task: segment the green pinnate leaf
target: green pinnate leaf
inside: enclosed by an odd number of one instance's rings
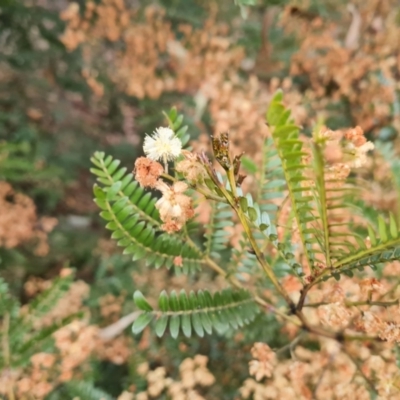
[[[368,224],[367,227],[368,231],[368,235],[372,246],[376,246],[377,245],[377,241],[376,237],[375,232],[370,224]]]
[[[145,312],[138,317],[133,324],[132,329],[133,334],[138,334],[141,332],[149,325],[153,318],[153,314]]]
[[[391,237],[394,239],[397,239],[399,233],[396,221],[394,216],[391,212],[390,214],[390,225],[389,223]]]
[[[158,337],[162,337],[164,334],[168,324],[169,317],[167,315],[163,315],[159,317],[156,322],[155,329],[156,334]]]
[[[192,331],[192,326],[191,321],[190,314],[183,314],[181,320],[181,325],[182,331],[187,338],[191,337]]]
[[[169,305],[171,310],[175,311],[179,311],[180,309],[179,300],[177,295],[174,289],[170,294],[169,301]]]
[[[122,185],[122,184],[119,180],[112,185],[112,186],[108,188],[107,192],[106,197],[108,201],[113,200],[114,200]]]
[[[250,220],[254,222],[255,221],[256,221],[258,217],[257,212],[254,207],[248,207],[248,213]]]
[[[192,316],[192,323],[194,330],[199,337],[203,337],[204,335],[204,331],[202,322],[199,313],[193,313]]]
[[[172,338],[176,339],[177,338],[179,334],[180,324],[180,316],[178,315],[172,315],[170,318],[170,320],[169,327]]]
[[[381,241],[384,243],[388,241],[388,234],[386,228],[386,224],[384,219],[380,214],[378,217],[378,228]]]
[[[159,308],[161,311],[166,312],[169,310],[169,301],[168,296],[165,290],[163,290],[160,295],[159,298],[158,302]]]
[[[134,293],[134,301],[135,303],[141,310],[150,312],[154,310],[153,309],[147,301],[143,295],[140,291],[136,290]]]

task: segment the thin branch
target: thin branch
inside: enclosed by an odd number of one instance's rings
[[[10,320],[10,315],[7,311],[4,315],[3,320],[3,325],[2,346],[4,362],[5,367],[8,369],[10,368],[11,357],[10,356],[9,338]],[[11,400],[15,400],[14,389],[10,386],[8,391],[8,395],[10,399]]]
[[[294,349],[303,337],[304,336],[304,332],[299,332],[301,333],[297,336],[289,343],[274,352],[277,354],[281,353],[287,350],[289,350],[291,354],[292,358]]]
[[[351,50],[355,50],[359,47],[359,43],[362,23],[362,19],[360,14],[356,8],[353,4],[348,4],[347,8],[349,12],[350,12],[352,16],[352,20],[348,31],[345,40],[344,47]]]
[[[356,368],[359,373],[363,378],[366,382],[372,392],[376,395],[378,395],[377,389],[375,387],[372,381],[366,376],[362,370],[361,366],[360,366],[358,361],[349,353],[345,347],[341,347],[343,351],[354,364]]]
[[[372,301],[368,300],[364,301],[357,301],[353,302],[349,301],[344,301],[344,305],[347,307],[360,306],[365,305],[387,307],[391,306],[398,305],[400,304],[400,299],[395,299],[397,300],[389,301]],[[332,304],[328,302],[317,302],[315,303],[309,303],[304,305],[304,307],[308,307],[315,308],[324,305]]]
[[[139,311],[135,311],[123,317],[116,322],[100,330],[99,337],[104,340],[109,340],[113,339],[119,335],[130,325],[140,316],[141,312]]]

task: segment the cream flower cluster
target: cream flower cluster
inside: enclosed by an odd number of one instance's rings
[[[159,160],[163,161],[167,172],[167,162],[173,160],[182,154],[182,143],[171,128],[159,127],[154,132],[153,136],[146,136],[143,148],[147,158],[141,157],[136,160],[134,173],[136,179],[142,187],[156,188],[162,192],[162,197],[156,202],[155,206],[159,211],[161,220],[163,221],[162,229],[167,232],[171,233],[180,230],[189,218],[191,218],[194,214],[192,199],[183,193],[189,188],[186,183],[179,181],[170,186],[162,180],[160,178],[164,171],[163,166],[156,161]],[[177,259],[176,262],[181,265],[181,260]]]
[[[156,188],[161,191],[163,195],[157,202],[155,206],[159,211],[161,220],[164,222],[163,229],[168,232],[172,232],[180,230],[188,219],[194,216],[194,212],[191,198],[184,194],[188,187],[186,183],[179,181],[174,183],[172,187],[161,181],[158,181]]]
[[[165,163],[168,161],[171,161],[176,158],[181,154],[182,148],[182,143],[178,137],[177,137],[172,129],[164,127],[160,127],[155,130],[153,135],[145,137],[143,149],[147,157],[148,158],[154,161],[161,160]]]

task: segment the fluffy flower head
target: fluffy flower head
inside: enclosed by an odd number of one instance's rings
[[[182,150],[182,144],[179,138],[176,137],[174,132],[171,128],[159,127],[154,132],[153,136],[146,136],[144,142],[143,148],[145,153],[148,158],[154,161],[161,160],[165,162],[169,161],[174,159],[180,155]]]
[[[186,183],[180,181],[173,184],[173,186],[168,186],[164,181],[157,181],[156,188],[161,191],[163,195],[157,202],[155,206],[159,211],[161,220],[164,222],[162,229],[168,232],[172,232],[180,230],[187,220],[194,216],[194,212],[191,198],[185,195],[184,192],[188,187]]]

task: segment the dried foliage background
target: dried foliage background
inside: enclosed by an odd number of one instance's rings
[[[331,341],[302,342],[295,350],[285,347],[298,333],[288,328],[283,331],[278,320],[268,314],[259,317],[248,330],[223,337],[216,335],[202,339],[158,339],[149,330],[134,338],[129,329],[113,331],[109,326],[134,312],[132,294],[137,287],[154,299],[163,288],[194,287],[188,278],[162,270],[150,270],[122,255],[103,228],[92,200],[92,179],[88,174],[90,154],[103,149],[130,166],[140,154],[143,135],[164,124],[162,112],[174,105],[187,116],[194,149],[209,149],[209,135],[230,130],[234,151],[256,161],[262,156],[259,150],[267,131],[264,115],[271,96],[279,86],[285,93],[284,99],[306,136],[321,118],[331,130],[360,126],[368,139],[374,141],[377,149],[359,174],[368,189],[362,193],[365,212],[373,212],[371,206],[400,215],[400,169],[398,160],[400,119],[400,6],[396,0],[313,1],[303,0],[260,1],[252,7],[241,9],[231,1],[162,0],[145,2],[117,0],[67,2],[63,0],[32,0],[21,2],[9,0],[0,10],[0,272],[1,311],[0,396],[5,399],[175,399],[370,399],[372,381],[381,399],[400,399],[397,343],[400,339],[398,301],[399,263],[389,264],[375,283],[370,276],[343,279],[336,287],[329,281],[314,293],[315,303],[327,303],[310,311],[310,316],[336,328],[354,318],[368,332],[379,333],[389,342],[378,348],[372,345],[361,350],[355,342],[344,356]],[[22,322],[19,327],[24,343],[47,327],[54,327],[27,351],[13,354],[11,325],[18,317]],[[382,288],[390,288],[392,305],[366,312],[348,305],[374,295],[377,300]],[[66,283],[49,308],[35,313],[36,301],[59,281]],[[211,274],[202,278],[201,288],[220,288],[222,283]],[[295,293],[298,289],[289,277],[283,282],[288,291]],[[206,221],[209,210],[199,208],[199,220]],[[256,191],[257,182],[248,178],[245,184]],[[231,243],[237,243],[240,232],[233,229]],[[3,305],[20,303],[11,310]]]

